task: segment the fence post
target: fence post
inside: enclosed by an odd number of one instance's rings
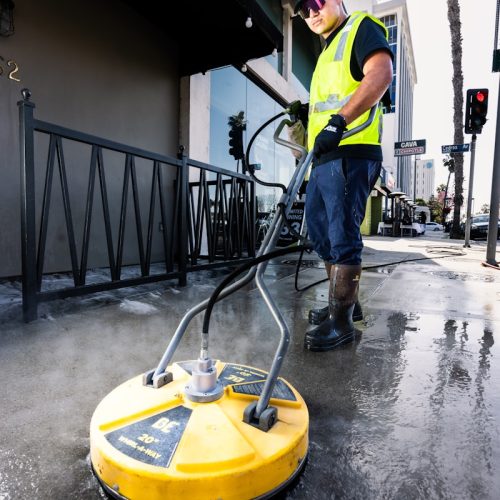
[[[21,174],[21,241],[22,263],[22,282],[23,316],[25,323],[37,319],[37,309],[38,305],[37,296],[36,235],[35,212],[35,186],[34,163],[34,124],[33,112],[35,105],[30,101],[31,93],[28,89],[22,89],[23,100],[18,101],[19,113],[19,119]]]
[[[184,147],[180,145],[178,156],[182,163],[181,165],[180,178],[180,188],[179,192],[180,196],[178,216],[178,239],[179,243],[178,252],[178,267],[180,275],[179,278],[179,286],[186,286],[187,282],[187,264],[189,249],[189,245],[187,227],[187,212],[188,208],[187,203],[187,198],[189,177],[187,157],[184,153]]]
[[[257,213],[256,186],[254,181],[252,180],[250,184],[250,232],[249,257],[255,257],[256,253],[257,237]]]

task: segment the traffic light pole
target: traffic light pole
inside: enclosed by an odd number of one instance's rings
[[[413,201],[415,202],[417,198],[416,197],[416,182],[417,164],[417,155],[415,155],[414,158],[414,177],[413,196]]]
[[[499,82],[499,93],[497,97],[497,109],[496,126],[495,147],[492,180],[492,185],[490,203],[490,211],[487,241],[486,264],[492,266],[499,267],[496,257],[496,251],[498,227],[500,189],[500,79]],[[500,0],[497,0],[496,18],[495,25],[495,35],[493,57],[492,71],[497,73],[500,72],[500,51],[498,47],[498,39],[500,12]]]
[[[476,134],[472,134],[471,149],[469,181],[467,208],[466,222],[465,231],[465,238],[464,247],[470,247],[470,240],[471,218],[471,209],[472,203],[473,185],[474,173],[476,141],[477,137]]]
[[[500,267],[496,259],[496,251],[498,228],[499,207],[500,189],[500,84],[499,86],[499,96],[497,99],[497,108],[496,129],[495,148],[492,181],[492,186],[490,202],[490,211],[487,244],[486,263],[496,267]]]

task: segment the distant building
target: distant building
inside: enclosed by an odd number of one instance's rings
[[[424,159],[426,160],[416,159],[416,166],[413,174],[417,176],[413,179],[415,191],[414,199],[420,198],[426,201],[429,201],[430,197],[434,195],[435,191],[435,167],[433,159]]]

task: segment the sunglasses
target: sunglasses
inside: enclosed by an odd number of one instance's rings
[[[306,19],[310,17],[310,12],[311,10],[316,13],[320,11],[324,6],[326,0],[304,0],[300,5],[298,9],[297,8],[297,12],[302,19]]]

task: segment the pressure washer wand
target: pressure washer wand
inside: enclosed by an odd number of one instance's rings
[[[284,126],[291,123],[287,120],[283,120],[277,128],[274,135],[274,140],[278,143],[301,152],[302,154],[288,187],[282,195],[279,204],[282,208],[273,221],[273,229],[267,233],[257,255],[259,257],[274,248],[279,237],[284,218],[290,210],[312,161],[312,152],[306,153],[306,149],[278,137]],[[172,374],[166,370],[191,320],[200,312],[206,309],[210,299],[206,299],[188,311],[182,319],[156,369],[144,374],[142,383],[158,388],[172,381]],[[260,404],[269,399],[281,365],[286,346],[283,342],[283,337],[287,338],[287,328],[279,313],[270,308],[282,331],[282,340],[275,356],[271,370],[260,399]],[[263,263],[256,267],[251,268],[245,276],[236,282],[226,287],[219,295],[217,301],[222,299],[233,293],[253,280],[259,267],[258,285],[269,307],[271,303],[270,296],[263,286],[262,275],[267,264]],[[374,106],[371,110],[366,122],[346,132],[344,138],[351,136],[370,125],[374,119],[377,106]],[[207,338],[202,338],[201,359],[208,359],[208,332],[206,332]]]

